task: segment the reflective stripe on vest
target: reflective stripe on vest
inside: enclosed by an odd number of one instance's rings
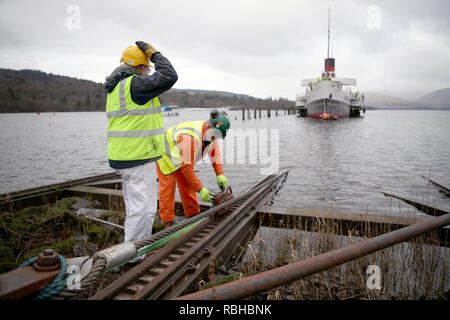
[[[153,104],[153,100],[150,100],[151,106],[150,108],[140,109],[127,109],[125,99],[125,83],[128,78],[127,78],[120,81],[119,94],[119,101],[120,109],[116,111],[107,111],[107,118],[116,118],[126,116],[144,115],[151,114],[156,114],[162,111],[162,107],[155,107]]]
[[[108,131],[107,135],[108,139],[108,159],[119,161],[127,161],[156,158],[161,156],[164,150],[164,137],[163,120],[161,106],[158,98],[154,98],[143,105],[138,105],[132,100],[130,89],[133,75],[122,80],[107,96],[106,112],[109,123]]]
[[[188,134],[194,138],[198,144],[198,149],[195,155],[195,163],[199,161],[203,157],[202,148],[202,128],[205,121],[194,121],[190,122],[185,122],[172,127],[167,130],[165,138],[165,150],[162,157],[158,162],[159,170],[165,175],[172,173],[181,167],[181,152],[180,147],[178,144],[178,137],[182,134]],[[209,152],[213,144],[211,143],[205,151]]]
[[[152,137],[157,135],[164,134],[164,130],[163,128],[160,128],[152,130],[132,131],[109,131],[107,134],[108,137],[118,137],[122,138],[137,137],[135,138],[144,137]]]

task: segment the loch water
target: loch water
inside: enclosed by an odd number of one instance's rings
[[[283,110],[271,112],[271,118],[262,110],[261,118],[251,110],[251,119],[242,119],[242,111],[229,111],[232,129],[222,144],[224,170],[235,194],[272,172],[289,167],[288,179],[274,200],[274,205],[290,207],[396,215],[417,215],[421,213],[414,208],[398,200],[385,197],[382,191],[402,195],[416,201],[450,211],[450,200],[443,195],[422,176],[428,177],[446,186],[450,186],[450,110],[368,110],[362,118],[341,119],[330,121],[286,115]],[[69,112],[65,113],[46,113],[0,114],[0,194],[111,172],[107,159],[107,120],[104,112]],[[206,120],[210,111],[181,109],[178,116],[164,116],[165,128],[183,121]],[[197,173],[204,185],[214,191],[218,190],[213,170],[208,159],[196,165]]]

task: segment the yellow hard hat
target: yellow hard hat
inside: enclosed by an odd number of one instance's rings
[[[149,60],[148,58],[142,50],[137,46],[129,46],[123,53],[120,62],[123,62],[131,66],[146,65],[144,66],[150,67]]]

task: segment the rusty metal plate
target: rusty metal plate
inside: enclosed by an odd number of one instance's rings
[[[60,271],[60,269],[48,272],[39,272],[34,270],[31,266],[13,270],[9,272],[0,275],[0,300],[16,300],[41,290],[53,282]]]
[[[213,200],[213,205],[214,207],[219,205],[229,200],[233,199],[233,196],[231,186],[227,186],[225,190],[221,192],[215,194]],[[231,206],[233,206],[233,204],[232,204],[228,207],[224,208],[216,213],[216,215],[221,215],[228,211]]]

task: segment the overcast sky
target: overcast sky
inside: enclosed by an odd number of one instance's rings
[[[359,92],[376,91],[408,98],[417,98],[432,91],[450,86],[450,0],[418,0],[372,1],[356,0],[325,1],[275,0],[269,1],[227,0],[85,1],[70,0],[8,1],[0,0],[0,68],[34,69],[101,82],[118,64],[123,50],[137,40],[147,41],[169,59],[180,76],[175,88],[219,90],[247,94],[260,98],[285,97],[294,101],[297,94],[305,91],[299,87],[302,79],[317,77],[322,72],[327,50],[327,32],[328,6],[331,2],[331,36],[332,54],[336,59],[336,72],[338,77],[357,78]]]

